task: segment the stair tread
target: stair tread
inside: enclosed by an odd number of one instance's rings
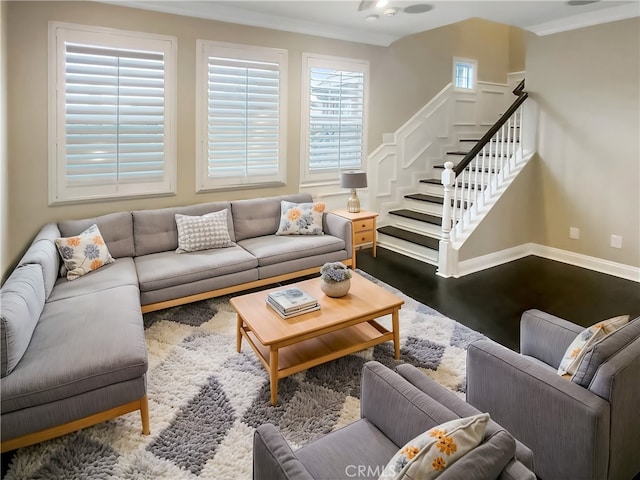
[[[446,154],[449,155],[466,155],[470,152],[468,151],[447,151]]]
[[[437,185],[442,185],[442,183],[440,179],[436,179],[430,178],[432,179],[423,179],[418,182],[423,183]],[[469,188],[469,183],[465,183],[463,188]],[[477,185],[473,184],[470,186],[475,189]],[[462,183],[458,182],[458,186],[462,186]]]
[[[398,210],[389,211],[388,213],[419,221],[436,225],[440,226],[442,223],[442,217],[408,209],[400,209]]]
[[[470,169],[475,172],[476,170],[481,171],[485,173],[496,173],[496,169],[494,168],[485,167],[484,170],[482,168],[478,169],[477,170],[474,166]],[[440,169],[445,169],[445,168],[444,164],[437,164],[439,165],[434,165],[433,168]]]
[[[425,202],[435,203],[442,205],[444,202],[444,198],[439,196],[417,193],[412,194],[408,194],[403,197],[405,198]],[[465,200],[463,209],[464,208],[466,209],[468,204]],[[459,199],[458,202],[458,207],[460,207],[462,203]],[[453,206],[453,199],[452,204]]]
[[[445,202],[444,201],[443,197],[440,197],[432,195],[417,193],[413,194],[411,194],[405,195],[405,198],[421,201],[435,203],[442,204]]]
[[[439,248],[439,239],[400,228],[392,226],[384,226],[377,229],[379,233],[395,237],[421,246],[432,249],[437,251]]]

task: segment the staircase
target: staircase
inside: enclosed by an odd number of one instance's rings
[[[388,211],[390,223],[378,228],[379,242],[388,245],[392,245],[404,253],[411,251],[413,256],[432,264],[438,265],[438,259],[439,243],[442,236],[442,227],[444,196],[444,188],[441,178],[442,173],[445,169],[444,162],[434,165],[429,178],[419,179],[415,192],[405,194],[403,204],[400,208]],[[470,150],[481,138],[472,138],[459,139],[459,149],[454,149],[446,152],[446,160],[458,164]],[[464,186],[458,182],[460,189],[476,188],[467,182]],[[458,206],[468,207],[467,202],[458,200]]]
[[[403,193],[402,198],[396,208],[389,208],[381,214],[384,221],[378,229],[378,243],[387,248],[438,266],[438,273],[443,276],[455,276],[455,263],[457,259],[457,251],[513,178],[523,166],[521,142],[522,104],[526,98],[523,80],[513,92],[518,98],[483,135],[461,137],[455,144],[450,144],[439,162],[432,162],[431,169],[415,181],[414,190]]]

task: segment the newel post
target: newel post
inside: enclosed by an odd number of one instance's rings
[[[445,168],[441,177],[441,182],[444,187],[444,194],[442,224],[442,235],[439,243],[438,272],[439,276],[449,277],[453,274],[452,270],[451,239],[452,217],[452,188],[454,184],[456,175],[453,170],[453,162],[446,162],[444,166]]]

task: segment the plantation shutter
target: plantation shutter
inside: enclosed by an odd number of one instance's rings
[[[66,42],[65,47],[65,115],[66,143],[64,181],[67,187],[85,187],[134,183],[162,182],[165,175],[165,62],[164,52],[142,51],[79,44]]]
[[[309,170],[337,169],[350,168],[358,169],[362,166],[364,110],[364,73],[311,67],[310,71],[309,134]]]
[[[208,178],[229,177],[247,177],[279,174],[280,148],[280,125],[281,121],[280,102],[280,63],[272,62],[210,56],[208,60],[208,121],[207,174]]]

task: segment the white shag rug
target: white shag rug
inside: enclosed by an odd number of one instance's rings
[[[400,311],[401,360],[394,360],[392,343],[386,343],[280,380],[278,407],[270,406],[268,375],[245,340],[241,353],[236,352],[236,315],[225,296],[144,315],[149,360],[148,387],[151,436],[141,435],[140,413],[132,413],[87,429],[17,451],[11,460],[5,479],[236,479],[249,480],[252,476],[252,444],[254,428],[264,423],[275,423],[294,449],[359,418],[360,374],[364,362],[374,359],[392,368],[403,362],[414,364],[438,382],[464,398],[466,345],[483,336],[404,295],[395,289],[359,271],[363,275],[402,297],[405,302]],[[389,317],[379,322],[391,326]]]

